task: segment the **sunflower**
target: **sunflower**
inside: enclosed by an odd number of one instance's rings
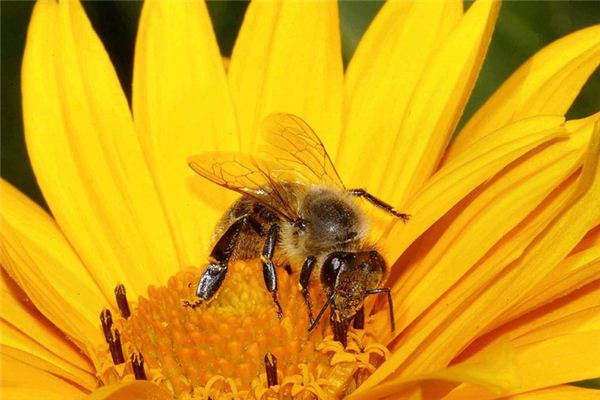
[[[504,397],[545,399],[598,398],[598,392],[565,384],[600,376],[600,114],[566,122],[564,114],[600,60],[600,25],[581,30],[548,45],[519,68],[468,122],[451,144],[450,139],[478,74],[500,6],[494,1],[478,0],[464,12],[462,2],[386,2],[364,36],[345,72],[341,63],[337,2],[253,2],[249,7],[227,68],[220,55],[204,3],[148,1],[143,6],[135,52],[132,113],[108,57],[78,1],[38,1],[31,18],[22,70],[23,108],[28,151],[37,179],[53,215],[49,215],[5,181],[1,184],[2,344],[2,398],[179,399],[222,398],[386,398],[463,399]],[[348,187],[364,187],[413,217],[407,224],[370,213],[382,252],[391,266],[388,281],[395,307],[396,330],[391,331],[386,302],[368,299],[365,329],[350,329],[346,347],[334,340],[326,324],[309,336],[306,314],[297,286],[297,272],[279,274],[283,319],[277,319],[255,262],[235,263],[215,301],[194,310],[181,306],[181,299],[190,295],[205,263],[213,227],[234,196],[197,178],[186,166],[188,156],[208,150],[251,151],[262,118],[276,111],[297,114],[306,120],[320,136]]]

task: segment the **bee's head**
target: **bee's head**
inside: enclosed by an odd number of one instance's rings
[[[333,307],[344,320],[348,321],[360,310],[369,291],[378,288],[383,279],[384,272],[386,267],[383,257],[376,251],[354,252],[336,252],[329,255],[322,266],[320,278],[328,296],[334,293]]]

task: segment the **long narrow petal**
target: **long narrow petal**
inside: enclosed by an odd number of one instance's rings
[[[474,3],[436,51],[413,94],[402,120],[395,142],[392,147],[393,155],[385,166],[371,169],[387,171],[377,187],[369,188],[380,196],[400,207],[419,190],[436,169],[475,82],[489,42],[499,8],[499,3],[491,0],[481,0]]]
[[[565,301],[532,313],[531,317],[524,318],[519,322],[490,335],[484,346],[477,346],[477,350],[473,352],[470,348],[465,351],[472,354],[466,359],[439,372],[425,375],[432,378],[453,380],[464,383],[443,398],[457,399],[466,398],[488,399],[502,397],[511,393],[517,393],[532,389],[528,382],[532,377],[527,368],[523,369],[522,349],[537,343],[578,333],[595,332],[600,328],[600,315],[598,311],[600,294],[598,285],[593,285]],[[377,387],[377,391],[396,386],[406,380],[406,378],[396,378]],[[561,364],[558,368],[566,369],[571,368],[569,364],[560,362],[560,356],[556,361]],[[548,386],[570,381],[558,379],[555,383],[547,382]],[[373,395],[372,391],[367,391],[368,395]]]
[[[129,382],[106,386],[98,389],[85,399],[90,400],[127,400],[131,399],[148,400],[168,400],[172,399],[172,395],[162,388],[156,385],[155,383],[146,381],[132,381],[134,382]]]
[[[470,151],[442,167],[424,186],[403,211],[412,216],[410,222],[406,225],[398,221],[391,223],[382,240],[390,260],[396,260],[401,253],[423,233],[478,186],[492,177],[512,162],[541,145],[557,139],[566,132],[561,126],[564,121],[562,117],[535,117],[511,124],[499,130],[495,135],[482,139],[470,147]]]
[[[595,378],[600,376],[600,336],[600,330],[588,331],[553,337],[522,346],[517,348],[517,358],[524,384],[519,388],[518,393],[566,383]]]
[[[165,282],[178,265],[170,233],[135,132],[125,97],[109,59],[79,3],[70,1],[61,2],[41,1],[35,5],[30,24],[22,69],[23,111],[28,150],[38,182],[59,225],[106,295],[112,292],[117,282],[124,283],[133,296],[144,293],[149,283]]]
[[[466,150],[471,143],[512,121],[536,115],[564,115],[588,78],[600,64],[600,24],[573,33],[550,44],[533,56],[514,73],[478,111],[461,131],[449,150],[447,160]]]
[[[577,288],[582,287],[595,280],[599,279],[600,275],[600,244],[570,256],[557,265],[552,271],[526,293],[525,297],[517,304],[506,311],[505,315],[498,319],[498,323],[513,319],[518,316],[552,301],[553,300],[564,296]]]
[[[52,374],[10,357],[2,357],[2,372],[0,375],[0,390],[3,399],[16,400],[44,399],[53,400],[76,400],[85,398],[88,392]]]
[[[600,222],[599,225],[589,231],[579,244],[573,249],[573,254],[578,252],[600,244]]]
[[[516,348],[516,355],[518,366],[522,379],[522,384],[518,389],[509,391],[506,395],[512,394],[525,393],[536,390],[576,381],[594,378],[600,376],[600,340],[598,340],[600,330],[594,330],[563,335],[542,340]],[[454,391],[447,399],[491,399],[499,397],[472,386],[463,386]],[[563,400],[569,397],[559,397]],[[521,398],[529,398],[525,396]]]
[[[592,389],[577,387],[569,385],[562,385],[553,387],[541,389],[509,397],[510,400],[597,400],[599,394],[597,389]]]
[[[409,323],[428,307],[443,293],[466,274],[475,263],[481,258],[497,243],[498,239],[508,233],[532,212],[557,185],[576,170],[587,138],[581,134],[568,140],[562,140],[526,156],[482,187],[472,200],[453,216],[452,222],[416,266],[411,267],[419,272],[407,274],[394,286],[395,295],[401,305],[398,314],[405,324]],[[421,202],[423,212],[427,218],[430,215],[425,203]],[[412,220],[406,228],[408,236],[415,236],[408,230],[417,229],[411,227]],[[431,196],[430,203],[434,203],[439,199]],[[418,212],[414,212],[415,218],[419,224]],[[507,130],[508,139],[513,131]],[[474,170],[468,167],[465,172]],[[439,171],[445,172],[446,167]],[[473,247],[475,240],[478,245]],[[451,169],[451,163],[446,166]],[[399,265],[399,270],[405,266]]]
[[[508,396],[501,398],[508,400],[597,400],[599,395],[598,390],[582,388],[568,385],[561,385],[552,387],[531,391],[525,393]],[[484,393],[478,388],[460,386],[443,399],[446,400],[470,400],[475,398],[485,400],[485,396],[489,396],[489,393]]]
[[[498,282],[510,283],[503,269],[524,252],[527,246],[563,208],[575,189],[572,179],[550,196],[523,222],[503,240],[497,237],[494,252],[480,260],[471,269],[463,271],[463,276],[446,294],[439,293],[427,303],[431,306],[417,321],[401,332],[401,337],[393,345],[397,350],[387,362],[393,372],[403,365],[402,374],[409,375],[447,365],[465,344],[485,328],[486,321],[493,321],[502,311],[497,309],[505,305],[496,300],[507,296],[505,287],[497,287]],[[544,155],[550,155],[547,161],[555,158],[563,164],[564,172],[548,170],[552,174],[564,175],[576,165],[584,144],[590,133],[588,128],[574,133],[569,140],[559,142],[527,157],[493,182],[490,188],[501,188],[503,184],[522,174],[526,177],[534,171],[541,177],[532,180],[531,185],[522,182],[505,192],[495,192],[498,197],[506,199],[512,197],[511,190],[523,185],[529,189],[516,191],[532,202],[522,206],[529,209],[540,201],[537,197],[560,183],[546,180],[547,176],[536,168],[544,164]],[[416,263],[416,271],[408,275],[408,281],[401,280],[394,285],[403,293],[395,296],[401,308],[399,314],[403,325],[411,322],[419,313],[410,309],[424,306],[419,299],[413,297],[413,306],[403,300],[413,292],[412,288],[421,285],[419,278],[429,276],[421,271],[437,267],[429,262]],[[473,232],[468,224],[463,227],[471,232],[469,250],[463,256],[469,258],[475,254],[474,261],[484,256],[478,247],[482,239],[488,247],[490,237],[484,231],[493,231],[499,223],[503,225],[507,222],[513,224],[526,216],[516,214],[513,206],[505,206],[489,212],[497,213],[496,222],[487,227],[482,225]],[[382,380],[386,376],[376,371],[363,385],[369,386]],[[443,269],[451,276],[455,276],[452,268],[465,263],[463,259],[459,263]],[[449,248],[440,244],[437,251],[447,248],[454,251],[454,245]],[[446,256],[441,252],[440,262],[445,265]],[[484,191],[478,195],[484,198],[491,194]],[[515,286],[510,289],[511,294],[521,289]],[[469,220],[477,226],[480,221],[476,218]],[[509,268],[513,274],[518,273],[518,269]],[[520,279],[535,279],[529,275]],[[486,218],[483,212],[478,218]],[[427,341],[427,347],[419,347]],[[493,207],[496,202],[486,203]],[[436,300],[432,306],[431,300]],[[448,351],[452,347],[456,350]]]
[[[445,364],[444,355],[456,354],[478,335],[494,322],[496,318],[522,299],[524,295],[563,259],[564,259],[590,229],[594,227],[600,219],[600,165],[598,158],[600,147],[600,124],[596,121],[582,171],[574,191],[564,204],[561,210],[543,232],[534,238],[519,259],[512,263],[481,293],[468,304],[458,317],[452,320],[443,332],[429,341],[426,351],[414,353],[403,371],[408,374]]]
[[[467,347],[453,362],[463,359],[479,352],[501,339],[508,339],[517,347],[554,337],[577,332],[582,332],[600,329],[600,280],[591,283],[549,303],[533,310],[492,330],[480,337]]]
[[[91,390],[97,385],[93,367],[90,362],[73,343],[68,340],[63,333],[53,325],[28,301],[26,295],[3,270],[0,281],[2,308],[0,312],[0,319],[2,323],[2,335],[0,335],[0,354],[14,358],[32,364],[31,360],[35,360],[39,363],[38,367],[77,384]]]
[[[405,149],[394,147],[406,110],[411,104],[411,99],[439,46],[463,15],[462,1],[422,2],[389,1],[381,9],[362,38],[352,58],[346,74],[344,92],[344,129],[340,141],[336,165],[344,177],[346,185],[374,189],[388,172],[385,167],[393,157],[402,156]],[[376,157],[373,152],[373,145],[377,146]],[[369,165],[367,169],[358,166]],[[387,193],[377,193],[382,196]]]
[[[2,199],[1,216],[1,231],[0,262],[10,275],[23,290],[40,311],[83,350],[89,350],[103,341],[98,325],[98,316],[101,309],[108,304],[108,300],[103,296],[94,279],[85,268],[66,240],[54,221],[38,206],[3,180],[0,186]],[[18,308],[18,304],[11,300],[9,290],[2,290],[3,303],[2,318],[18,326],[23,316],[23,310]]]
[[[473,269],[450,290],[437,300],[422,317],[407,327],[398,340],[393,343],[394,352],[387,367],[396,370],[410,355],[416,349],[423,343],[427,343],[438,335],[448,333],[449,326],[464,313],[466,308],[479,296],[484,293],[488,285],[501,273],[505,266],[519,257],[523,252],[533,237],[541,232],[557,213],[574,190],[571,180],[559,192],[554,194],[550,200],[546,200],[544,205],[520,227],[498,243],[493,252],[493,257],[487,257],[478,263]],[[480,311],[469,313],[464,325],[454,328],[458,331],[465,332],[478,326]],[[426,275],[419,268],[410,275],[422,276]],[[492,302],[497,301],[497,293],[489,297],[488,301]],[[382,325],[378,332],[387,332]]]
[[[469,359],[441,370],[421,375],[405,377],[396,377],[386,381],[366,391],[360,388],[348,398],[352,400],[392,397],[412,383],[422,384],[424,390],[438,392],[430,398],[439,398],[446,392],[450,391],[454,385],[448,385],[448,382],[464,382],[484,389],[484,392],[500,394],[519,387],[521,383],[517,368],[514,346],[506,340],[500,340],[482,351],[476,354]]]
[[[237,129],[224,68],[205,3],[198,1],[173,2],[165,1],[147,1],[143,6],[137,38],[133,82],[133,110],[136,127],[143,149],[169,221],[169,226],[175,242],[181,266],[197,265],[205,260],[205,253],[213,226],[223,211],[221,206],[229,201],[222,198],[225,191],[203,180],[193,173],[187,165],[187,157],[204,151],[219,150],[235,151],[239,147]]]
[[[229,69],[229,81],[236,108],[241,137],[241,148],[245,151],[251,151],[257,128],[264,117],[273,112],[286,112],[296,114],[304,119],[319,135],[331,155],[335,157],[337,143],[341,128],[342,95],[343,75],[337,2],[331,1],[303,2],[287,1],[283,2],[255,1],[249,5],[234,48]]]

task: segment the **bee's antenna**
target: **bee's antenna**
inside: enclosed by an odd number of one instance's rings
[[[377,294],[386,293],[387,295],[388,302],[390,314],[390,318],[392,331],[393,333],[395,330],[395,325],[394,316],[393,305],[390,288],[378,288],[366,291],[366,295]]]
[[[337,292],[333,292],[318,314],[315,320],[313,321],[308,330],[309,333],[313,331],[315,329],[326,310],[333,302],[335,298]]]

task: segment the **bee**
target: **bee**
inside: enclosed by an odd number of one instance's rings
[[[278,297],[275,259],[300,270],[299,285],[308,312],[309,332],[313,331],[327,309],[331,307],[331,322],[334,334],[340,341],[345,342],[345,332],[350,322],[357,328],[363,328],[364,322],[363,302],[368,295],[387,293],[392,329],[394,329],[393,306],[389,288],[380,286],[386,274],[386,262],[373,243],[368,241],[369,221],[356,202],[359,197],[405,222],[411,217],[397,211],[390,205],[362,189],[346,189],[320,139],[304,120],[294,114],[271,114],[263,121],[259,149],[266,157],[262,158],[242,153],[210,152],[190,157],[188,163],[193,170],[204,178],[242,195],[226,212],[216,227],[209,262],[199,281],[196,291],[197,302],[185,302],[186,306],[194,307],[213,298],[225,279],[229,264],[234,260],[261,259],[266,290],[272,295],[277,315],[281,319],[282,311]],[[309,287],[313,275],[317,276],[327,300],[314,318]]]

